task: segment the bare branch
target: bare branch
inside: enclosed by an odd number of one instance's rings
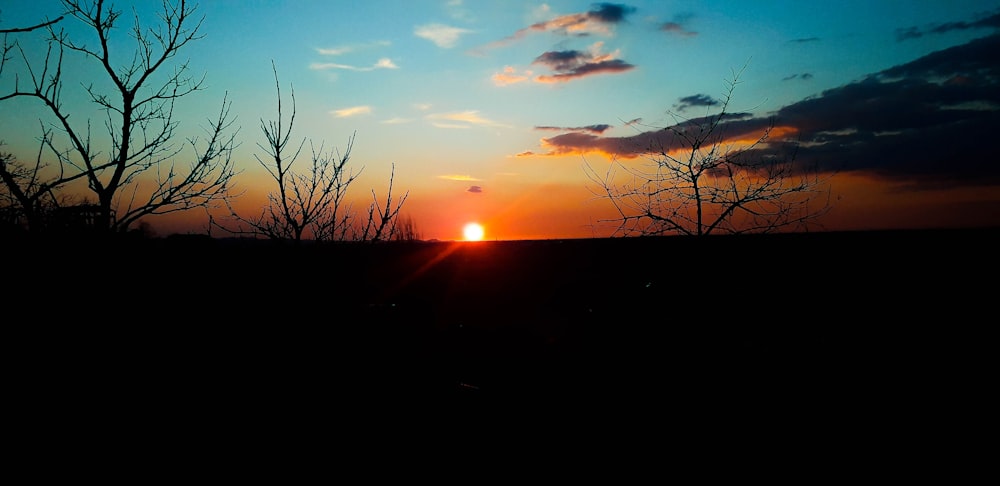
[[[162,0],[160,13],[152,26],[143,26],[139,14],[132,12],[133,25],[126,32],[134,43],[134,51],[120,63],[109,46],[115,43],[122,12],[104,0],[62,0],[66,18],[79,22],[95,35],[97,42],[90,46],[54,28],[55,21],[38,26],[48,31],[48,48],[43,60],[33,60],[17,45],[5,45],[4,58],[16,47],[24,66],[20,73],[27,82],[23,87],[16,78],[12,92],[0,93],[0,101],[18,97],[38,100],[50,113],[49,127],[43,127],[43,142],[54,162],[55,176],[44,184],[47,192],[68,193],[72,182],[83,178],[97,205],[95,227],[102,231],[126,231],[143,216],[162,214],[200,207],[210,207],[227,198],[231,178],[236,174],[230,156],[236,145],[234,123],[229,114],[230,102],[224,98],[219,116],[209,121],[205,143],[195,139],[186,141],[193,153],[191,163],[184,167],[175,160],[182,156],[185,144],[176,141],[178,123],[174,118],[175,104],[184,97],[202,89],[203,78],[192,78],[187,61],[173,63],[176,57],[189,43],[202,37],[199,32],[203,19],[195,19],[196,8],[184,0]],[[103,151],[92,145],[91,120],[72,117],[60,101],[65,90],[75,88],[64,81],[64,59],[69,55],[96,62],[102,67],[106,79],[79,84],[84,96],[105,113],[104,125],[110,142]]]
[[[729,141],[724,131],[732,116],[729,111],[734,92],[747,65],[733,73],[722,96],[718,113],[699,118],[688,118],[674,114],[675,124],[662,129],[673,138],[648,137],[652,145],[644,150],[645,165],[626,164],[617,159],[613,160],[606,174],[601,175],[587,163],[584,168],[586,175],[599,188],[591,193],[612,203],[618,216],[601,223],[617,223],[613,235],[659,235],[666,234],[707,235],[715,233],[764,233],[793,228],[806,229],[830,209],[828,204],[815,205],[824,197],[829,201],[829,190],[824,187],[829,177],[793,169],[797,146],[793,144],[772,144],[773,121],[750,143]]]
[[[0,34],[17,33],[22,33],[44,28],[48,27],[62,20],[63,20],[64,16],[61,16],[53,20],[44,22],[30,27],[20,28],[0,29]]]

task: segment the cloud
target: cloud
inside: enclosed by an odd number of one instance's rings
[[[532,71],[528,70],[520,74],[518,74],[514,68],[510,66],[506,66],[503,72],[495,74],[492,78],[494,82],[497,86],[504,86],[523,82],[529,80],[532,74]]]
[[[474,186],[470,186],[467,190],[467,192],[474,193],[482,193],[483,191],[482,187],[481,186],[473,185]]]
[[[380,123],[387,124],[403,124],[412,122],[414,120],[399,117],[396,117],[385,120],[384,120]]]
[[[578,78],[590,75],[604,73],[615,73],[628,71],[636,67],[626,62],[613,57],[619,53],[604,54],[600,52],[603,45],[602,41],[592,45],[589,52],[576,50],[554,51],[545,52],[534,60],[533,64],[545,65],[556,72],[552,75],[540,75],[535,78],[536,82],[547,83],[566,82]]]
[[[436,113],[427,115],[426,118],[431,121],[436,126],[444,128],[469,128],[476,125],[481,126],[506,127],[506,125],[481,117],[477,110],[467,110],[467,111],[444,113]],[[450,122],[459,122],[457,123],[448,123]]]
[[[484,50],[501,47],[521,39],[530,33],[541,32],[552,32],[560,35],[585,36],[596,34],[608,36],[612,34],[611,27],[626,21],[627,16],[636,11],[635,7],[620,4],[606,3],[594,4],[593,9],[586,12],[562,15],[549,20],[538,22],[517,31],[512,35],[491,43],[474,51],[481,54]],[[548,12],[547,8],[543,11]]]
[[[353,107],[346,108],[342,109],[334,110],[328,112],[339,118],[343,118],[367,114],[369,114],[372,112],[372,108],[369,106],[357,106]]]
[[[872,74],[859,81],[824,91],[820,94],[788,105],[767,117],[737,113],[720,121],[717,130],[729,141],[756,138],[773,122],[775,127],[768,142],[747,155],[758,157],[787,156],[785,149],[797,147],[795,163],[803,167],[815,167],[825,171],[853,172],[905,186],[913,190],[954,186],[1000,186],[1000,164],[995,164],[995,150],[989,142],[1000,130],[1000,35],[995,34],[936,52]],[[606,137],[577,132],[542,139],[540,143],[547,151],[538,155],[558,155],[596,153],[623,158],[634,158],[650,147],[683,148],[668,130],[658,129],[627,137]],[[683,123],[672,128],[684,129]],[[704,122],[703,117],[690,122]]]
[[[813,75],[810,73],[801,73],[799,74],[792,74],[783,78],[782,77],[782,81],[792,80],[797,78],[803,80],[809,80],[813,78]]]
[[[482,179],[475,178],[469,175],[447,174],[448,175],[441,175],[436,177],[441,179],[457,181],[476,182]]]
[[[596,124],[582,127],[565,127],[543,126],[539,126],[533,127],[537,130],[556,131],[580,131],[600,134],[612,127],[607,124]]]
[[[321,63],[317,62],[309,64],[309,69],[314,70],[322,70],[339,69],[363,72],[372,71],[378,69],[399,69],[389,58],[380,58],[374,65],[366,67],[358,67],[344,64],[334,63]]]
[[[666,22],[660,25],[659,30],[672,34],[684,37],[692,37],[698,35],[697,31],[688,30],[685,26],[694,14],[686,13],[676,15],[672,21]]]
[[[681,25],[675,22],[667,22],[661,25],[660,30],[670,33],[686,37],[696,36],[698,32],[685,30]]]
[[[897,41],[902,41],[919,38],[929,34],[943,34],[951,31],[990,28],[995,29],[1000,28],[1000,9],[989,13],[981,15],[979,19],[972,21],[960,21],[932,24],[923,28],[913,26],[902,28],[896,30],[896,37]]]
[[[623,22],[628,14],[632,13],[637,9],[633,7],[620,4],[601,3],[595,5],[595,9],[586,12],[559,16],[550,20],[536,23],[515,33],[512,37],[519,37],[531,31],[548,31],[566,35],[573,35],[584,36],[596,33],[610,35],[610,26]]]
[[[673,106],[678,111],[683,111],[692,107],[706,107],[717,106],[721,104],[721,102],[705,94],[697,94],[680,98],[678,103]]]
[[[1000,130],[1000,35],[994,35],[932,53],[910,62],[886,69],[857,82],[823,92],[821,96],[783,107],[776,115],[802,131],[803,155],[823,167],[843,167],[921,186],[993,184],[1000,183],[1000,166],[991,162],[995,157],[987,142]]]
[[[794,39],[787,41],[790,43],[795,43],[800,44],[818,42],[820,41],[820,38],[816,37],[809,37],[807,38],[800,38]]]
[[[384,47],[392,45],[390,41],[376,41],[365,44],[357,44],[326,48],[317,48],[315,49],[318,54],[326,56],[337,56],[349,53],[376,47]]]
[[[466,29],[439,24],[426,24],[415,28],[414,33],[417,36],[429,40],[439,47],[446,48],[453,48],[458,42],[461,35],[473,32]]]

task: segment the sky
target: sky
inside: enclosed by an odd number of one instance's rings
[[[825,231],[1000,225],[1000,167],[992,139],[1000,127],[1000,1],[931,0],[806,2],[796,1],[628,1],[624,2],[443,0],[423,1],[204,0],[196,3],[202,36],[175,57],[204,79],[204,89],[179,101],[176,118],[193,136],[228,98],[238,129],[237,167],[238,208],[253,217],[274,186],[254,156],[263,154],[261,122],[277,118],[276,73],[285,98],[294,89],[297,113],[294,137],[342,151],[354,136],[350,165],[361,174],[350,190],[358,208],[369,203],[373,193],[384,199],[393,170],[393,196],[408,195],[402,209],[424,239],[461,239],[465,223],[482,223],[488,240],[606,237],[612,235],[614,210],[607,201],[596,197],[585,167],[605,168],[614,160],[633,160],[629,142],[674,123],[677,116],[694,117],[715,113],[735,72],[741,72],[728,111],[741,114],[740,127],[756,131],[773,119],[801,144],[796,158],[830,173],[831,210],[819,222]],[[25,100],[0,104],[0,137],[7,151],[32,161],[45,113]],[[31,26],[62,14],[57,1],[0,0],[0,28]],[[77,123],[103,124],[102,115],[87,105],[81,85],[99,74],[92,64],[68,58],[65,69],[82,82],[63,93],[68,103],[79,104]],[[206,232],[207,218],[202,211],[149,219],[157,234]],[[146,22],[154,19],[158,1],[117,2]],[[31,56],[45,53],[38,36],[22,35],[19,40]],[[124,64],[131,50],[122,29],[111,44]],[[87,34],[72,20],[62,23],[69,33]],[[8,89],[15,77],[5,70],[0,87]]]

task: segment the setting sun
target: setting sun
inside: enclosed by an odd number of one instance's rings
[[[482,239],[484,235],[484,228],[480,224],[476,223],[469,223],[464,226],[463,231],[464,239],[467,241],[478,241]]]

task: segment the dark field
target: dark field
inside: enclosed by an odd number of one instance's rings
[[[429,242],[370,245],[291,245],[188,237],[106,244],[71,242],[13,245],[17,271],[6,274],[5,340],[22,385],[57,400],[100,400],[108,395],[139,402],[268,403],[311,408],[362,402],[373,397],[413,400],[454,395],[520,399],[597,398],[643,402],[699,397],[707,403],[795,396],[794,400],[840,400],[971,387],[987,357],[987,331],[996,325],[997,230],[786,234],[782,235],[491,242]]]

